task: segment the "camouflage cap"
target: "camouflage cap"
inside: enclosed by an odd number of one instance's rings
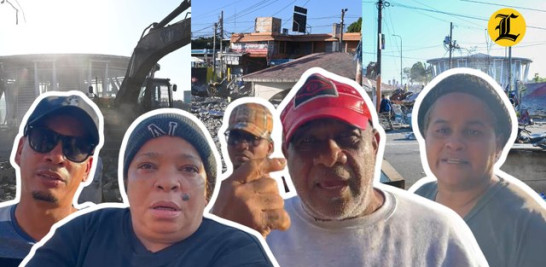
[[[233,109],[230,115],[229,122],[228,131],[235,130],[241,130],[249,133],[258,137],[265,138],[270,138],[273,127],[273,120],[271,112],[264,106],[260,104],[254,103],[245,103],[239,105]]]

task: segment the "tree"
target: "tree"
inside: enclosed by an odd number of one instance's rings
[[[350,24],[347,29],[347,32],[353,33],[354,32],[361,32],[361,30],[362,18],[360,17],[357,21]]]
[[[539,73],[535,73],[534,76],[533,81],[536,83],[542,82],[546,82],[546,78],[542,77],[539,76]]]
[[[415,62],[417,63],[413,64],[411,68],[404,68],[404,71],[403,71],[410,81],[410,83],[416,82],[425,84],[432,79],[432,69],[433,71],[432,65],[429,64],[428,66],[422,62]]]
[[[191,41],[191,45],[192,49],[203,49],[207,48],[208,49],[212,49],[214,41],[212,36],[208,37],[200,37],[196,39],[192,39]],[[228,48],[229,44],[229,40],[224,40],[223,42],[223,46]],[[220,41],[218,37],[216,40],[216,48],[219,49],[220,45]]]
[[[426,84],[430,81],[432,80],[434,71],[433,71],[434,69],[432,64],[429,64],[426,68],[426,75],[424,83]]]
[[[410,74],[410,80],[412,81],[419,82],[423,82],[426,78],[426,72],[424,64],[421,62],[417,62],[411,67]]]

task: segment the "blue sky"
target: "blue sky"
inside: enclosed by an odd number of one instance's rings
[[[347,8],[349,10],[345,14],[345,24],[348,25],[361,17],[362,11],[360,0],[340,1],[295,0],[280,0],[276,1],[252,0],[242,0],[224,1],[216,0],[206,1],[192,1],[192,30],[193,38],[204,36],[212,36],[213,32],[213,24],[218,21],[221,11],[224,10],[224,28],[227,33],[237,32],[253,32],[254,18],[259,17],[276,17],[281,19],[282,27],[291,30],[292,26],[292,17],[294,6],[304,7],[308,9],[307,18],[307,24],[312,27],[306,29],[312,33],[330,33],[332,30],[332,24],[341,22],[341,9]],[[224,37],[228,39],[230,35],[226,34]]]
[[[391,34],[401,35],[403,42],[403,67],[411,67],[416,61],[425,61],[432,58],[448,57],[448,53],[443,44],[444,37],[449,35],[449,23],[454,22],[453,37],[462,49],[452,55],[456,56],[464,56],[470,53],[488,53],[487,45],[490,40],[485,29],[490,16],[505,5],[514,6],[524,16],[527,26],[527,30],[523,40],[512,48],[512,56],[529,58],[533,60],[530,67],[529,78],[538,72],[541,77],[546,77],[546,44],[546,1],[534,0],[499,1],[487,0],[444,0],[440,1],[426,0],[392,0],[389,7],[383,9],[383,22],[382,27],[386,42],[386,46],[382,53],[382,76],[384,81],[392,79],[400,80],[400,39]],[[363,11],[364,65],[371,61],[376,61],[377,23],[377,14],[376,1],[370,1],[362,0]],[[489,54],[496,56],[505,56],[505,48],[492,43],[489,50]],[[543,11],[532,10],[523,8],[539,9]],[[448,12],[453,14],[446,14],[441,12]]]
[[[94,0],[9,0],[20,9],[19,24],[15,26],[15,11],[6,3],[0,5],[0,55],[39,53],[92,53],[130,56],[144,28],[160,20],[179,4],[180,0],[145,1],[141,0]],[[448,55],[441,42],[449,33],[449,22],[454,22],[453,36],[463,49],[454,56],[465,55],[470,51],[487,53],[486,21],[493,12],[501,8],[500,4],[546,10],[546,1],[534,0],[501,1],[485,0],[444,0],[440,1],[426,0],[391,0],[390,7],[384,8],[383,31],[386,36],[386,48],[383,52],[383,80],[399,79],[400,65],[400,40],[391,34],[397,34],[403,37],[403,67],[410,67],[416,62]],[[374,1],[361,0],[341,1],[289,0],[270,1],[256,0],[209,1],[193,0],[192,29],[194,36],[208,36],[212,34],[213,24],[218,18],[220,11],[224,9],[225,33],[251,31],[255,16],[274,16],[282,19],[283,27],[291,28],[291,20],[294,4],[308,8],[308,25],[311,33],[327,33],[331,31],[331,23],[340,22],[341,8],[348,8],[345,19],[347,25],[357,20],[363,11],[364,63],[376,60],[377,9]],[[525,37],[513,50],[513,57],[527,57],[533,60],[529,76],[537,72],[546,78],[546,41],[546,12],[515,8],[525,17],[528,27]],[[190,83],[189,45],[161,59],[162,70],[157,73],[157,77],[168,77],[182,89],[189,89]],[[497,45],[492,45],[489,50],[491,55],[504,56],[505,49]],[[473,19],[438,13],[443,11],[482,19]],[[496,5],[481,4],[476,2],[496,3]],[[432,12],[423,9],[436,10]]]
[[[47,53],[82,53],[105,54],[124,56],[130,56],[140,37],[143,30],[153,22],[158,22],[166,16],[180,4],[180,0],[145,1],[141,0],[117,0],[113,1],[105,0],[8,0],[19,9],[19,25],[15,23],[15,10],[6,2],[0,5],[0,56],[22,54]],[[161,69],[155,76],[170,78],[172,83],[176,83],[181,90],[189,90],[190,84],[190,45],[168,55],[160,61]],[[180,99],[183,93],[179,92],[175,97]],[[183,18],[184,14],[172,21],[174,22]]]

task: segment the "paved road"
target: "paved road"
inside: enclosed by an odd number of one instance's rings
[[[387,132],[387,140],[384,157],[406,180],[406,189],[413,185],[416,181],[425,176],[421,161],[418,142],[415,140],[406,140],[404,136],[412,131],[408,127],[391,132]],[[501,169],[506,172],[520,179],[539,192],[546,192],[546,164],[542,163],[546,158],[546,152],[531,152],[528,150],[515,149],[510,152],[507,159]],[[546,132],[546,122],[541,122],[527,128],[533,133]],[[522,146],[517,144],[514,147]]]
[[[396,130],[391,132],[387,132],[387,141],[385,149],[384,157],[405,179],[406,189],[410,187],[414,183],[421,178],[425,176],[421,161],[418,142],[415,140],[409,140],[405,139],[405,135],[412,132],[408,127],[404,129]]]

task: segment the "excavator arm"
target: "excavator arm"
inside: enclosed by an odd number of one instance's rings
[[[149,74],[154,71],[158,61],[166,55],[190,43],[191,37],[191,18],[187,18],[170,25],[166,25],[172,20],[186,10],[191,7],[191,0],[184,0],[181,4],[159,23],[154,23],[144,30],[143,34],[132,54],[125,77],[116,96],[115,103],[124,113],[127,112],[133,113],[137,107],[137,103],[141,87]]]

